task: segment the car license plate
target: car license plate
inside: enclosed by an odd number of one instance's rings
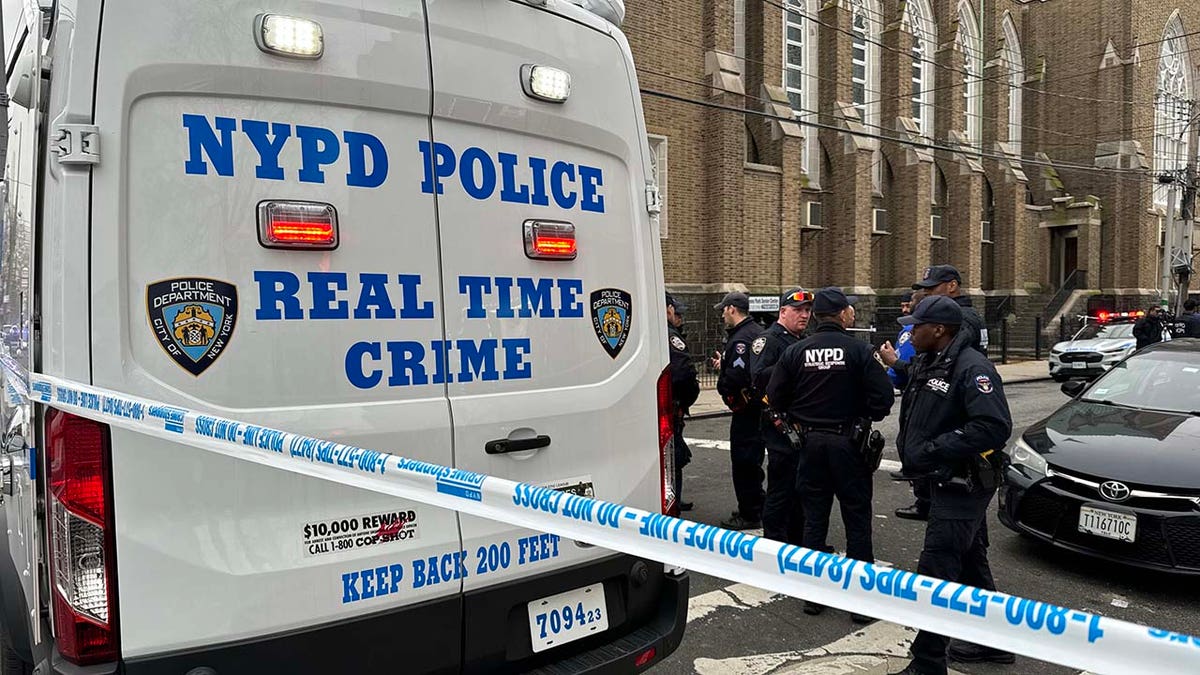
[[[1137,517],[1133,515],[1105,510],[1081,505],[1078,527],[1079,531],[1119,541],[1130,542],[1135,542],[1137,526]]]
[[[1085,362],[1072,362],[1072,368],[1079,370],[1086,369],[1088,364]]]
[[[605,631],[608,627],[607,607],[602,582],[545,598],[528,603],[532,649],[536,653],[594,634]]]

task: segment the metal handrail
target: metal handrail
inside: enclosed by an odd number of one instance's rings
[[[1086,285],[1086,270],[1075,269],[1067,278],[1062,285],[1047,304],[1042,313],[1044,321],[1049,322],[1062,307],[1073,292]]]

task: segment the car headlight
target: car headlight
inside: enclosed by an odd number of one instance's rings
[[[1017,439],[1010,453],[1011,460],[1014,465],[1027,468],[1032,472],[1038,475],[1046,475],[1048,469],[1048,465],[1045,459],[1031,448],[1023,439]]]

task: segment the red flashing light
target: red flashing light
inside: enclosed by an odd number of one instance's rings
[[[324,203],[293,201],[265,201],[258,204],[258,227],[260,244],[268,248],[320,250],[332,250],[338,247],[338,221],[336,211],[332,205]]]
[[[1105,322],[1109,320],[1110,314],[1107,312],[1102,311],[1098,313],[1098,318],[1100,322]]]
[[[530,259],[559,260],[574,260],[578,255],[575,227],[572,223],[549,221],[531,221],[523,223],[524,231],[525,253]]]
[[[268,223],[267,230],[267,238],[274,243],[289,244],[314,244],[326,246],[332,244],[336,241],[336,233],[332,222],[320,223],[310,223],[286,221],[273,221]]]
[[[573,258],[577,255],[576,242],[573,238],[556,237],[537,235],[534,240],[534,251],[540,254],[551,257],[562,257]]]

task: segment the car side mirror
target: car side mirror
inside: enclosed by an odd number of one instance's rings
[[[1068,380],[1061,385],[1061,391],[1065,394],[1072,398],[1075,398],[1081,394],[1088,384],[1082,380]]]

